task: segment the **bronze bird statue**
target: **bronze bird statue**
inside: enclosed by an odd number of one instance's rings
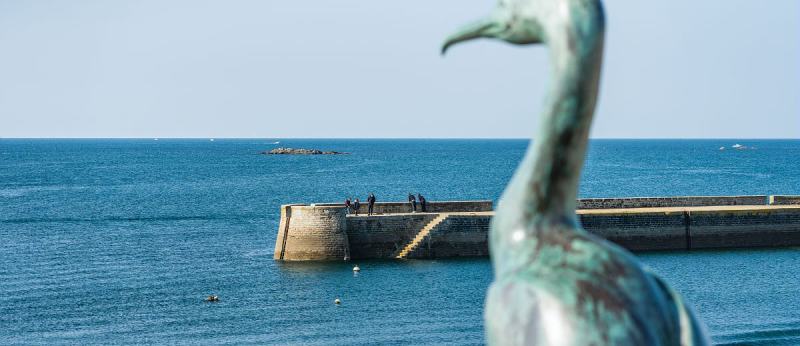
[[[705,331],[693,313],[670,286],[638,261],[629,252],[582,229],[575,213],[579,179],[587,148],[589,130],[595,107],[602,61],[605,21],[603,8],[600,0],[501,0],[489,18],[467,26],[447,38],[441,53],[456,43],[480,37],[495,38],[517,44],[545,43],[548,47],[550,59],[550,89],[544,103],[544,112],[539,131],[501,198],[497,212],[490,225],[490,252],[495,276],[487,294],[485,313],[486,336],[489,345],[705,345],[709,342]]]

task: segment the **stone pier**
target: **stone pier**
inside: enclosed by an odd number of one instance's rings
[[[332,260],[398,258],[438,258],[488,255],[488,232],[490,219],[494,214],[492,201],[452,201],[448,202],[427,202],[427,212],[412,212],[410,202],[387,202],[375,204],[375,215],[366,216],[366,204],[362,205],[360,215],[346,215],[343,204],[285,205],[281,207],[281,222],[277,236],[274,256],[275,260]],[[660,197],[585,199],[578,200],[578,217],[584,229],[633,251],[706,249],[711,248],[800,246],[800,196],[714,196],[710,197]]]

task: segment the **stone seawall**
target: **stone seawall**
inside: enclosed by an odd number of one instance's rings
[[[769,204],[772,205],[800,205],[800,196],[782,196],[774,195],[769,197]]]
[[[681,211],[648,211],[628,212],[618,211],[606,213],[599,213],[588,210],[582,210],[578,212],[579,219],[584,229],[618,244],[632,251],[648,250],[686,249],[686,214]]]
[[[744,244],[749,247],[780,246],[789,246],[800,245],[800,205],[794,208],[787,206],[787,208],[773,209],[715,210],[704,210],[692,211],[690,216],[691,222],[689,227],[690,235],[689,249],[738,247]]]
[[[369,217],[348,217],[346,222],[348,239],[350,239],[351,259],[380,258],[394,258],[404,246],[410,243],[420,229],[435,218],[439,214],[420,214],[394,215],[389,215]]]
[[[427,213],[410,213],[409,202],[376,203],[378,215],[366,216],[366,207],[362,207],[362,214],[346,216],[343,204],[287,205],[281,206],[281,220],[276,241],[274,258],[281,260],[331,260],[393,258],[428,258],[488,255],[488,236],[489,222],[493,214],[491,201],[429,202]],[[588,207],[632,205],[638,208],[578,209],[577,214],[584,229],[633,251],[745,247],[800,246],[800,196],[772,196],[767,206],[767,196],[724,196],[720,197],[683,197],[600,199],[583,200]],[[709,203],[728,203],[721,206],[708,206]]]
[[[458,257],[488,256],[488,235],[489,223],[492,215],[476,215],[450,215],[432,230],[430,234],[415,250],[410,252],[407,258],[425,258]]]
[[[679,197],[643,197],[621,198],[600,198],[578,199],[577,209],[610,209],[633,208],[685,207],[694,206],[719,206],[742,205],[764,205],[767,201],[767,195],[757,195],[755,196],[701,196]]]
[[[283,205],[282,210],[282,215],[280,227],[276,243],[274,258],[282,260],[346,260],[350,259],[349,248],[349,243],[346,232],[345,211],[343,207],[315,207],[300,205]]]
[[[493,210],[493,202],[489,200],[483,201],[442,201],[426,202],[426,208],[427,212],[481,212]],[[377,214],[402,213],[410,213],[414,210],[411,202],[376,202],[374,206],[373,212]],[[343,207],[344,203],[316,203],[311,206],[328,207]],[[361,204],[359,213],[367,214],[368,206],[365,200],[360,202]],[[417,206],[417,211],[421,211],[421,205],[418,201]]]

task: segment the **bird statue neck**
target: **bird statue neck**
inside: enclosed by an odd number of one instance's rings
[[[534,162],[532,169],[525,178],[527,185],[533,189],[524,202],[526,206],[537,214],[545,214],[561,219],[575,218],[576,201],[581,172],[587,149],[589,131],[594,112],[600,66],[600,53],[578,56],[557,46],[551,49],[551,70],[554,79],[551,90],[544,105],[544,113],[538,133],[533,141],[531,151],[533,158],[525,158]]]
[[[566,224],[573,227],[559,227],[563,229],[580,231],[575,214],[576,201],[581,172],[588,144],[588,136],[596,102],[602,60],[603,38],[603,24],[601,19],[593,21],[599,25],[559,25],[562,34],[555,36],[547,36],[544,40],[549,47],[551,84],[545,100],[542,119],[538,131],[517,171],[501,199],[499,217],[514,215],[517,220],[506,220],[517,224],[512,229],[521,227],[530,229],[531,224]],[[518,211],[502,215],[502,208],[507,205],[511,208],[523,208],[522,213]],[[568,28],[567,33],[563,34],[564,27]]]

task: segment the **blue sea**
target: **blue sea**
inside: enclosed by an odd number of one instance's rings
[[[488,258],[358,262],[362,272],[353,274],[353,262],[280,263],[272,259],[281,203],[342,202],[347,196],[364,198],[372,191],[379,201],[402,201],[408,192],[423,194],[429,200],[497,200],[527,147],[527,140],[405,140],[205,139],[0,139],[0,345],[482,345],[482,316],[485,292],[493,277]],[[800,194],[800,140],[737,140],[592,140],[582,179],[580,197]],[[800,345],[800,248],[636,253],[640,260],[657,271],[681,293],[704,322],[715,343],[722,345]],[[280,146],[351,152],[340,156],[292,156],[258,155]],[[211,293],[221,297],[215,304],[202,301]],[[730,150],[737,143],[758,150]]]

